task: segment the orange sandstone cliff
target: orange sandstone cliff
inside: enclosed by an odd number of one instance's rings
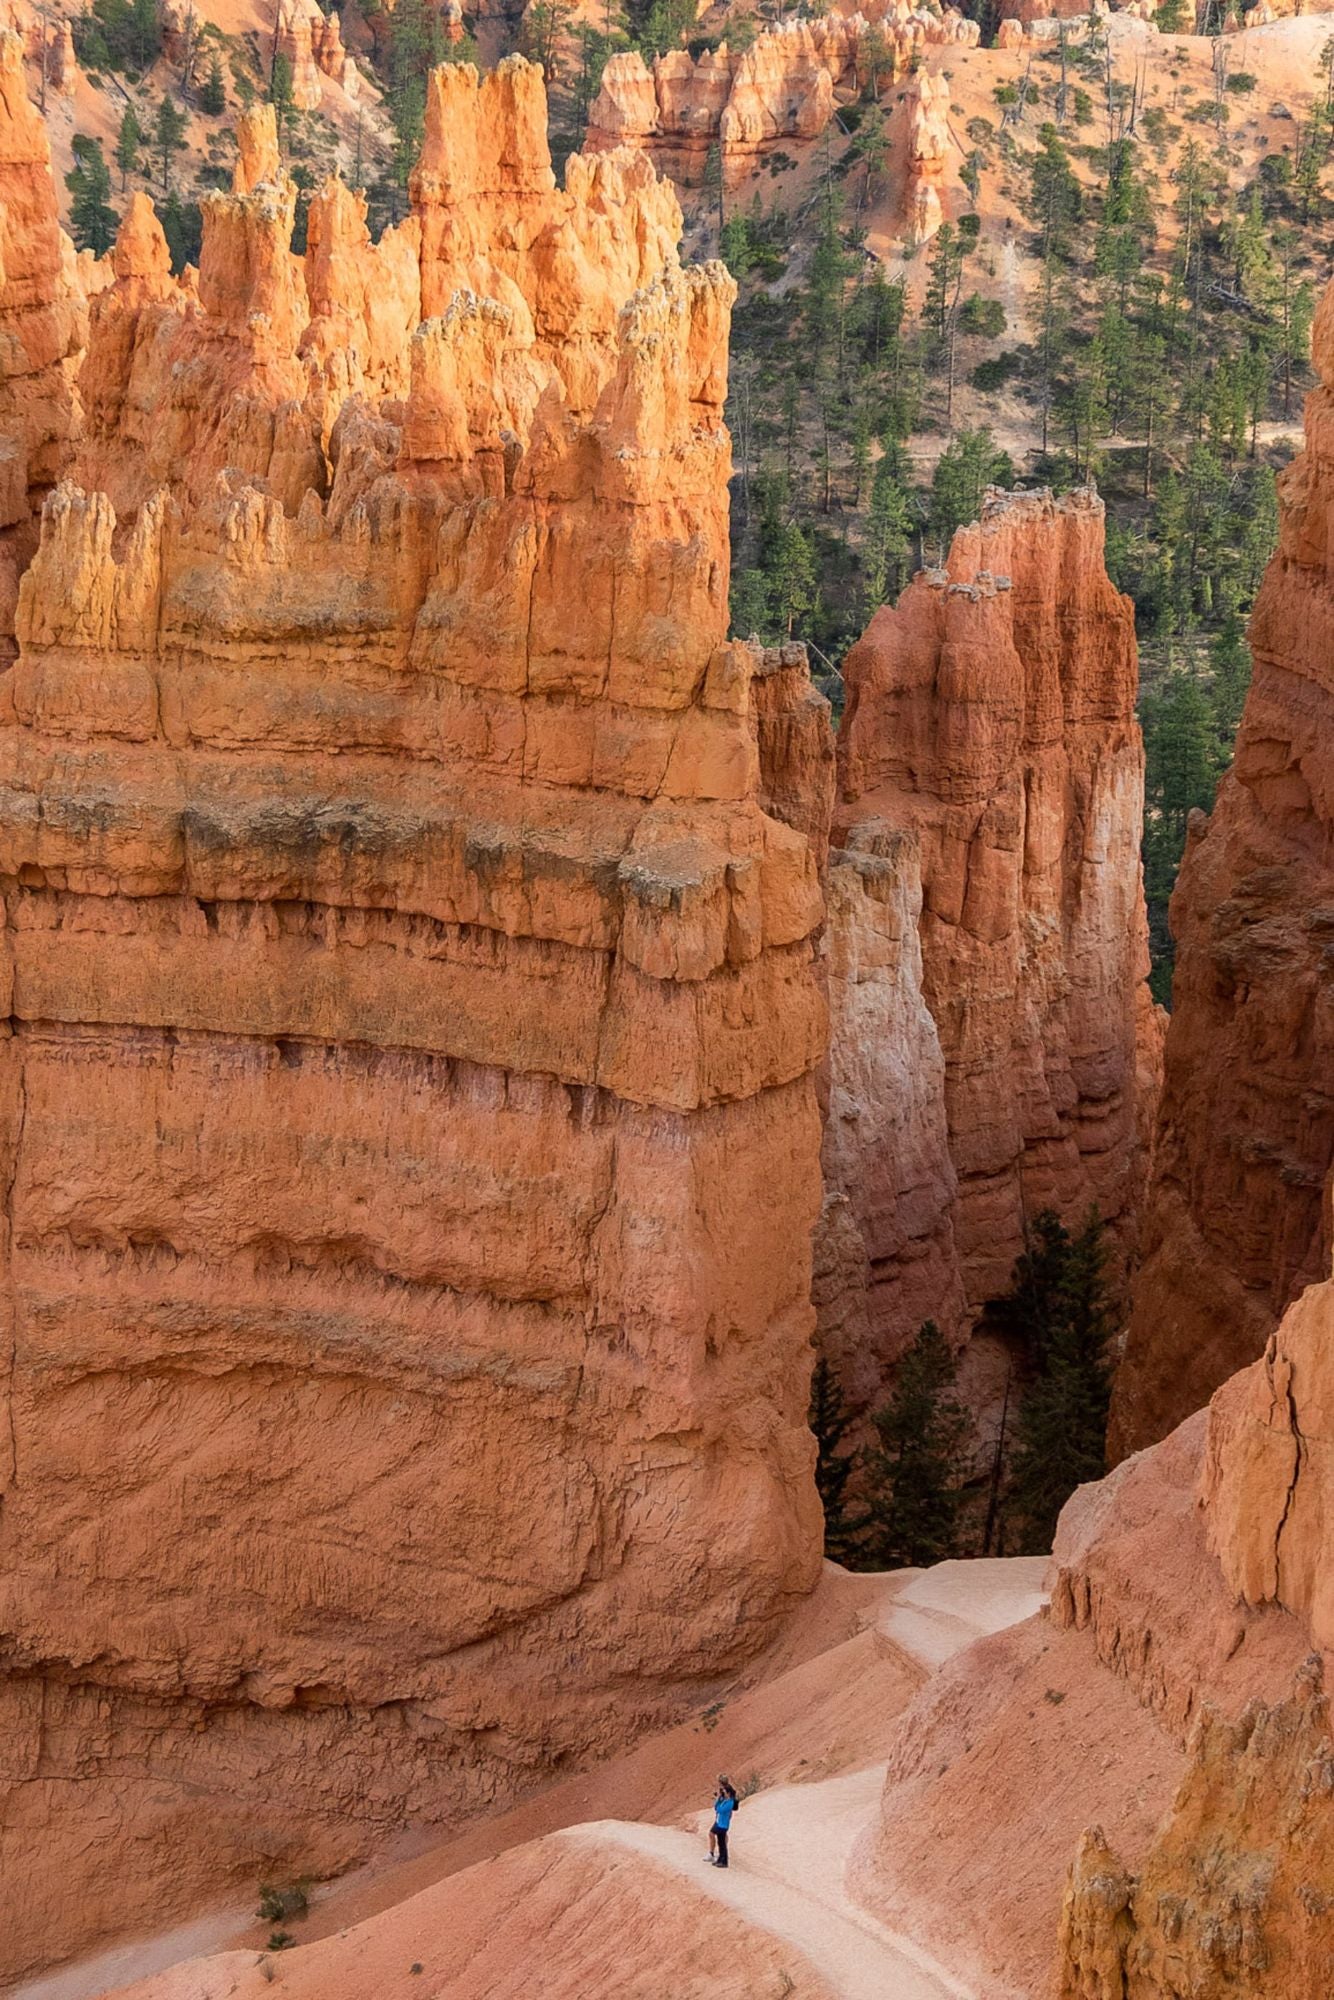
[[[562,190],[549,169],[540,72],[521,61],[434,73],[409,219],[372,246],[359,199],[332,183],[314,197],[305,259],[289,251],[293,201],[264,112],[244,123],[235,192],[206,198],[198,280],[173,281],[152,209],[131,204],[76,383],[45,154],[1,44],[7,317],[25,373],[5,383],[10,523],[55,480],[16,597],[17,662],[0,685],[0,836],[7,1029],[0,1064],[6,1320],[0,1352],[0,1867],[7,1898],[0,1981],[152,1912],[158,1922],[265,1870],[329,1870],[406,1817],[457,1818],[663,1715],[757,1650],[818,1569],[819,1528],[805,1420],[820,1131],[813,1076],[827,1040],[812,940],[823,913],[812,841],[761,805],[760,749],[813,741],[803,664],[728,644],[726,364],[732,283],[720,265],[681,269],[677,199],[640,154],[571,160]]]
[[[1219,788],[1213,812],[1194,821],[1171,909],[1177,954],[1155,1172],[1127,1352],[1116,1379],[1110,1444],[1117,1454],[1141,1447],[1205,1401],[1231,1373],[1258,1357],[1288,1302],[1329,1270],[1330,1236],[1323,1191],[1334,1166],[1334,1009],[1329,962],[1334,932],[1334,293],[1326,292],[1313,333],[1313,361],[1322,379],[1306,402],[1306,448],[1280,479],[1280,537],[1250,623],[1255,673],[1238,735],[1234,763]]]
[[[832,1040],[825,1154],[827,1197],[818,1279],[823,1338],[861,1401],[929,1316],[956,1338],[1006,1285],[1031,1216],[1048,1205],[1077,1221],[1092,1203],[1125,1236],[1143,1178],[1137,1107],[1152,1079],[1156,1026],[1143,982],[1147,957],[1139,859],[1143,751],[1134,709],[1137,669],[1131,605],[1112,588],[1103,565],[1103,508],[1095,496],[991,493],[979,523],[956,534],[945,568],[925,573],[876,617],[845,663],[848,704],[840,733],[827,944]]]

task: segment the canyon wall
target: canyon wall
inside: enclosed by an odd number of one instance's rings
[[[1110,1443],[1116,1456],[1144,1446],[1203,1403],[1231,1373],[1256,1359],[1288,1302],[1329,1271],[1330,1233],[1324,1190],[1334,1164],[1334,995],[1328,969],[1334,925],[1334,292],[1326,292],[1315,324],[1312,359],[1321,379],[1307,400],[1305,449],[1280,478],[1280,539],[1257,600],[1250,628],[1255,673],[1239,729],[1234,763],[1219,787],[1213,813],[1194,818],[1170,913],[1177,954],[1155,1170],[1127,1350],[1116,1379]]]
[[[682,186],[701,181],[711,147],[717,146],[724,178],[735,180],[784,140],[816,138],[836,111],[836,92],[860,89],[872,50],[887,82],[908,71],[921,49],[932,44],[976,45],[978,26],[951,8],[908,7],[906,0],[874,1],[860,10],[836,10],[809,20],[784,22],[765,28],[745,51],[732,53],[725,44],[692,58],[685,50],[672,50],[647,65],[635,51],[613,55],[605,66],[599,93],[591,109],[586,145],[591,152],[625,144],[644,151]],[[908,163],[904,229],[911,235],[917,183],[924,175],[940,182],[951,141],[944,115],[947,99],[920,132],[922,100],[931,112],[931,78],[923,77],[890,112],[903,126]]]
[[[11,522],[57,478],[17,591],[16,664],[0,683],[0,873],[6,1030],[0,1052],[5,1327],[0,1342],[0,1872],[8,1894],[0,1982],[129,1922],[160,1924],[263,1874],[336,1868],[407,1817],[458,1818],[697,1700],[762,1646],[819,1569],[819,1523],[805,1422],[820,1129],[813,1077],[827,1037],[812,943],[823,913],[812,840],[762,807],[761,750],[777,797],[817,710],[799,656],[762,661],[727,640],[727,273],[678,264],[679,206],[641,154],[572,159],[560,190],[549,167],[541,73],[523,62],[434,72],[409,219],[372,246],[359,199],[334,182],[312,197],[307,256],[289,252],[294,200],[265,110],[243,120],[235,190],[206,196],[198,282],[176,282],[149,202],[130,205],[72,387],[54,205],[8,43],[0,45],[0,162],[7,202],[5,311],[26,371],[5,385]],[[15,188],[34,254],[14,264]]]
[[[1139,858],[1143,757],[1135,710],[1137,666],[1132,608],[1105,576],[1102,504],[1093,496],[991,492],[979,523],[956,534],[945,568],[920,575],[892,608],[882,608],[846,660],[847,707],[840,735],[827,946],[832,1045],[825,1149],[826,1207],[816,1270],[823,1340],[859,1403],[870,1396],[925,1317],[956,1338],[1007,1284],[1030,1217],[1048,1205],[1079,1221],[1093,1203],[1124,1238],[1144,1179],[1138,1116],[1153,1088],[1157,1026],[1144,983],[1147,953]]]

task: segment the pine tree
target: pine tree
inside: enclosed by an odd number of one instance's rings
[[[873,1418],[877,1442],[864,1456],[866,1504],[865,1551],[869,1560],[881,1568],[924,1565],[944,1560],[955,1552],[961,1491],[962,1453],[968,1430],[968,1417],[952,1393],[957,1366],[935,1321],[927,1321],[900,1363],[890,1400]]]
[[[1241,618],[1234,606],[1226,612],[1222,625],[1209,646],[1213,674],[1212,703],[1217,729],[1224,744],[1229,746],[1236,733],[1250,682],[1252,661]]]
[[[724,224],[720,233],[719,255],[734,277],[739,280],[744,277],[751,266],[750,235],[748,222],[742,214],[734,213]]]
[[[1082,215],[1083,198],[1079,183],[1070,164],[1069,154],[1054,125],[1044,124],[1039,131],[1039,150],[1031,162],[1031,211],[1039,232],[1039,249],[1043,260],[1053,255],[1062,258],[1068,255],[1074,231]]]
[[[1014,470],[1007,455],[998,448],[988,427],[958,432],[937,462],[932,484],[931,507],[931,528],[942,544],[943,555],[956,528],[979,518],[983,497],[988,484],[1012,485]]]
[[[172,270],[178,277],[188,264],[198,265],[202,238],[202,219],[198,203],[183,203],[177,191],[172,188],[162,205],[159,218],[170,253]]]
[[[809,541],[798,523],[789,520],[780,529],[769,569],[774,606],[785,637],[790,637],[798,620],[813,610],[818,600],[816,568]]]
[[[1060,1510],[1078,1485],[1101,1478],[1105,1469],[1105,1438],[1110,1395],[1110,1368],[1107,1351],[1113,1320],[1101,1221],[1095,1210],[1072,1240],[1051,1214],[1041,1218],[1047,1254],[1061,1236],[1057,1282],[1045,1301],[1037,1336],[1038,1373],[1023,1397],[1017,1422],[1008,1510],[1020,1528],[1025,1553],[1043,1553],[1051,1547]]]
[[[717,224],[720,232],[725,225],[725,183],[721,147],[715,141],[707,150],[703,175],[703,192],[716,213]]]
[[[928,260],[928,279],[923,308],[923,318],[937,350],[942,348],[946,340],[951,302],[956,292],[962,265],[963,253],[952,224],[944,222],[933,239]]]
[[[1208,697],[1194,673],[1181,669],[1171,673],[1146,710],[1146,801],[1150,817],[1159,819],[1180,851],[1190,813],[1197,808],[1211,808],[1219,774],[1219,764]]]
[[[888,153],[888,139],[883,112],[877,103],[872,102],[865,110],[849,150],[852,157],[863,166],[864,176],[858,202],[859,209],[863,206],[871,190],[883,173]]]
[[[223,114],[226,109],[226,93],[220,59],[215,50],[208,73],[200,90],[199,101],[201,111],[206,115],[215,117]]]
[[[424,0],[398,0],[391,15],[386,63],[386,102],[395,135],[393,184],[404,191],[422,143],[426,94],[426,80],[431,68],[443,61],[466,59],[467,41],[452,45],[445,40],[438,12]]]
[[[894,460],[887,454],[878,465],[873,483],[868,525],[866,560],[866,592],[868,613],[899,593],[911,546],[913,523],[908,495],[894,474]]]
[[[133,106],[126,106],[119,125],[116,148],[116,160],[121,176],[121,190],[125,190],[129,174],[137,169],[139,152],[144,136]]]
[[[70,230],[76,246],[102,257],[115,241],[118,219],[108,200],[111,190],[111,179],[100,141],[77,133],[72,142],[75,165],[65,178],[71,195]]]
[[[184,114],[165,94],[159,104],[153,125],[153,148],[157,166],[161,193],[165,196],[170,192],[172,170],[175,154],[184,148],[187,121]]]
[[[817,1445],[815,1481],[824,1512],[825,1529],[824,1538],[825,1553],[833,1562],[848,1563],[857,1551],[859,1532],[848,1511],[847,1488],[857,1462],[855,1452],[841,1449],[853,1425],[839,1381],[826,1355],[818,1357],[812,1378],[809,1424]]]
[[[131,0],[130,17],[130,33],[134,65],[142,74],[156,61],[162,46],[162,31],[158,11],[157,0]]]
[[[748,640],[754,635],[762,640],[776,636],[772,610],[772,594],[767,576],[763,569],[734,561],[730,589],[730,630],[736,637]]]
[[[294,81],[292,65],[286,55],[278,54],[274,57],[270,78],[269,99],[274,108],[277,133],[280,144],[286,126],[292,115],[294,107]]]
[[[1025,1249],[1014,1265],[1009,1292],[987,1305],[987,1324],[1016,1345],[1031,1364],[1042,1365],[1051,1329],[1060,1318],[1070,1250],[1070,1235],[1054,1211],[1044,1209],[1025,1229]]]

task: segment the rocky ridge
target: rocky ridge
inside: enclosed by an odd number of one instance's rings
[[[887,82],[912,70],[918,52],[930,45],[976,46],[979,28],[952,8],[910,7],[905,0],[869,0],[865,7],[767,26],[744,51],[733,53],[725,44],[694,57],[675,49],[647,64],[637,51],[612,55],[605,68],[599,93],[590,111],[587,147],[590,152],[627,144],[648,153],[660,169],[685,186],[700,182],[711,147],[717,146],[725,179],[737,180],[783,141],[818,137],[834,114],[837,92],[859,87],[874,44]],[[912,241],[921,242],[940,225],[941,213],[918,201],[918,183],[939,188],[953,143],[947,126],[947,92],[936,94],[932,78],[921,72],[891,111],[907,133],[908,185],[904,200],[904,227]]]

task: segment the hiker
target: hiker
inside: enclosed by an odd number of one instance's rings
[[[720,1774],[718,1778],[718,1794],[714,1803],[714,1819],[709,1836],[709,1858],[713,1866],[728,1868],[728,1842],[731,1819],[739,1804],[737,1792],[727,1777]]]

